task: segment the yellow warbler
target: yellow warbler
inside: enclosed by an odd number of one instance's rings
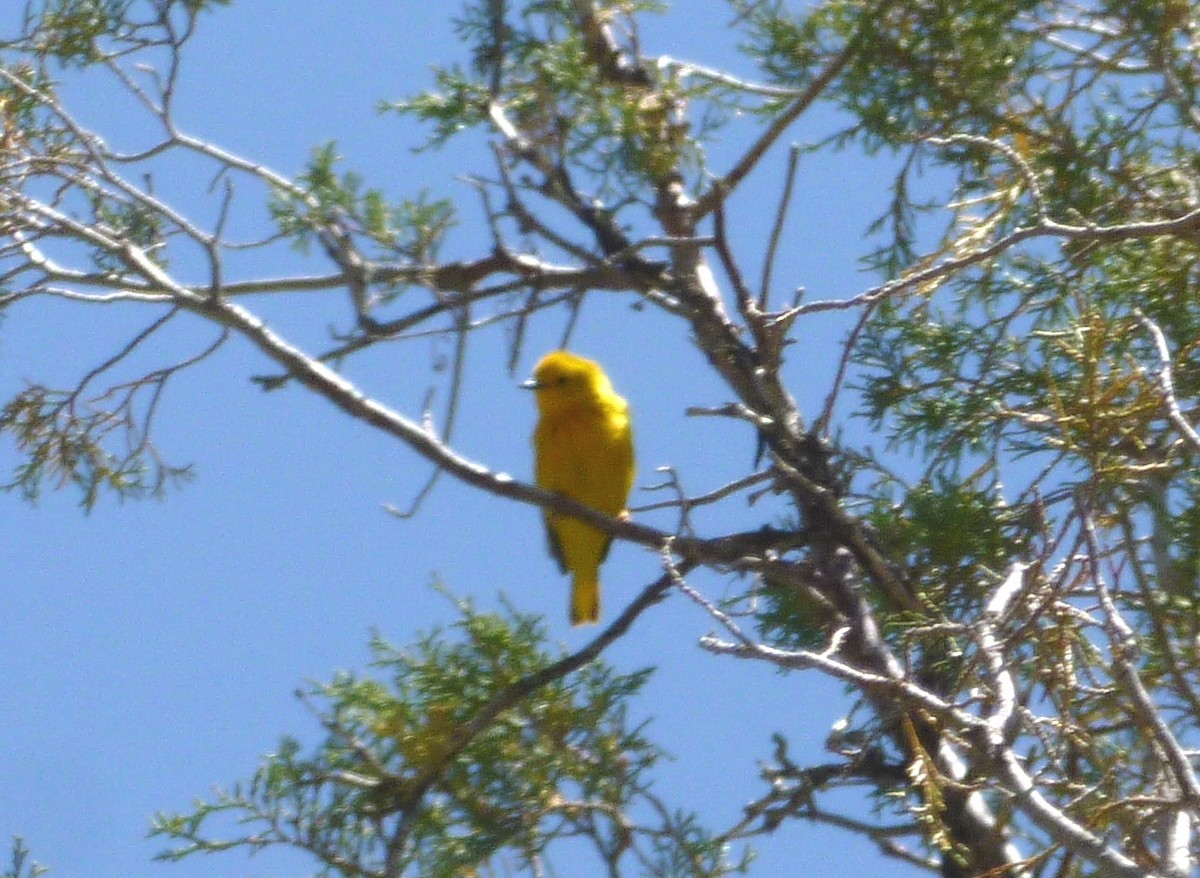
[[[522,386],[535,391],[540,418],[533,434],[536,484],[562,494],[612,517],[628,515],[625,508],[634,478],[634,454],[627,402],[618,395],[598,363],[559,349],[548,354],[537,365],[532,379]],[[612,539],[597,529],[568,516],[546,510],[544,517],[549,548],[563,572],[573,573],[570,621],[575,625],[599,621],[599,567],[606,556]]]

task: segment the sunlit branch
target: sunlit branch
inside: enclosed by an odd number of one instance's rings
[[[1160,327],[1139,310],[1135,310],[1135,314],[1151,336],[1160,362],[1157,378],[1170,419],[1184,437],[1196,450],[1200,450],[1200,435],[1183,414],[1176,395],[1170,352],[1165,336]]]
[[[799,89],[787,88],[760,82],[755,82],[737,77],[722,70],[667,56],[661,56],[655,59],[658,67],[676,72],[681,78],[696,77],[726,86],[735,91],[771,98],[800,98],[805,93]]]
[[[1200,803],[1200,784],[1189,757],[1163,717],[1134,664],[1138,648],[1138,640],[1133,630],[1118,610],[1100,569],[1101,552],[1091,512],[1081,507],[1080,516],[1091,559],[1088,572],[1104,616],[1104,630],[1108,637],[1115,678],[1120,681],[1129,697],[1128,701],[1140,727],[1152,736],[1162,751],[1174,775],[1173,780],[1187,801],[1194,804]]]
[[[987,262],[1022,243],[1039,238],[1060,238],[1070,240],[1108,243],[1167,235],[1189,235],[1200,230],[1200,208],[1176,218],[1105,225],[1093,224],[1081,225],[1063,223],[1046,218],[1035,225],[1020,227],[985,246],[962,255],[947,258],[934,264],[912,271],[849,299],[810,302],[770,316],[777,321],[828,311],[854,310],[886,298],[900,295],[931,285],[958,274],[971,266]]]

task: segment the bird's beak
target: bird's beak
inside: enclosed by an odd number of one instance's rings
[[[538,390],[540,386],[536,379],[531,378],[519,385],[520,388],[527,390],[534,391]]]

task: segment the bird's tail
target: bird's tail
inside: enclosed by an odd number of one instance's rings
[[[599,583],[597,574],[576,573],[573,581],[571,607],[571,623],[575,626],[586,624],[593,624],[599,621],[600,600]]]

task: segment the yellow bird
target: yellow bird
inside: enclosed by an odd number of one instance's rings
[[[533,435],[536,484],[612,516],[627,516],[626,505],[633,483],[635,466],[630,418],[626,401],[616,393],[599,363],[559,349],[546,355],[535,368],[533,378],[522,386],[535,392],[540,417]],[[599,621],[599,568],[608,553],[611,537],[569,516],[545,510],[544,515],[549,550],[563,571],[574,574],[570,616],[573,626]]]

